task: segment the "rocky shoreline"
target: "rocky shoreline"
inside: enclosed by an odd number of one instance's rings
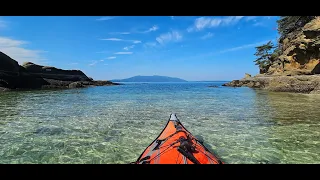
[[[278,22],[278,30],[281,36],[278,41],[278,45],[274,46],[270,43],[269,43],[256,47],[257,52],[254,54],[258,57],[254,62],[259,65],[260,73],[253,77],[246,73],[245,78],[238,80],[234,80],[222,86],[237,87],[245,87],[256,88],[279,92],[307,93],[310,94],[320,94],[320,16],[282,16]],[[275,48],[272,52],[268,52],[273,48]]]
[[[288,92],[297,93],[316,94],[320,94],[320,75],[299,75],[291,76],[271,75],[258,75],[254,77],[246,77],[242,79],[238,80],[234,80],[228,83],[222,85],[222,86],[235,87],[246,87],[262,89],[277,92]]]
[[[1,52],[0,53],[0,92],[16,90],[49,89],[63,89],[82,88],[94,86],[104,86],[121,85],[118,83],[114,83],[110,81],[96,81],[91,78],[87,77],[82,71],[78,70],[64,70],[53,67],[43,66],[39,65],[29,62],[24,63],[23,65],[19,65],[18,62]]]

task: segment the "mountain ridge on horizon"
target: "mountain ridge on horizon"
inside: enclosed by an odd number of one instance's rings
[[[189,81],[180,78],[174,77],[165,76],[155,75],[147,76],[137,75],[132,77],[121,79],[114,79],[109,81],[116,82],[187,82]]]

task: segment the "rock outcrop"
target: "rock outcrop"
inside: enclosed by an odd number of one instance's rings
[[[21,66],[16,61],[0,51],[0,92],[15,89],[38,89],[61,88],[76,88],[92,86],[118,85],[117,83],[113,83],[109,81],[95,81],[91,78],[87,77],[82,71],[78,70],[64,70],[53,67],[40,66],[30,62],[26,63]]]
[[[30,62],[26,62],[28,63],[25,63],[21,66],[23,67],[31,74],[39,76],[43,78],[59,80],[64,81],[91,81],[82,71],[78,70],[66,70],[58,69],[54,67],[41,66]]]
[[[245,86],[245,87],[265,89],[272,91],[307,93],[320,94],[320,17],[317,17],[301,27],[289,33],[283,38],[279,42],[281,48],[279,52],[281,52],[265,73],[261,73],[253,77],[246,74],[244,79],[234,80],[222,86],[240,87]]]
[[[244,78],[240,80],[234,80],[228,83],[222,85],[222,86],[239,87],[246,87],[263,89],[278,92],[286,92],[303,93],[320,94],[320,75],[307,75],[285,76],[265,76],[261,75],[263,76],[258,76],[251,78]]]
[[[308,23],[304,26],[288,34],[285,38],[280,41],[282,53],[277,59],[269,68],[267,74],[270,75],[303,75],[320,74],[320,17],[317,17]]]

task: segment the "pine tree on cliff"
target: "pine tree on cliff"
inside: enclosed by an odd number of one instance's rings
[[[256,62],[256,65],[258,65],[260,70],[260,74],[267,72],[268,69],[272,63],[272,51],[275,47],[273,43],[270,40],[269,42],[263,45],[259,46],[256,47],[256,53],[254,55],[258,57],[254,62]]]

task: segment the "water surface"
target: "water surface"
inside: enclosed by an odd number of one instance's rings
[[[121,86],[93,87],[83,89],[7,92],[0,94],[0,163],[115,163],[120,164],[134,162],[142,152],[157,136],[165,125],[171,113],[175,113],[187,129],[196,136],[203,139],[208,147],[212,150],[227,163],[320,163],[320,112],[317,108],[320,102],[320,95],[314,95],[279,93],[275,93],[247,88],[233,88],[220,86],[223,82],[196,82],[191,83],[131,83]],[[218,88],[209,88],[208,85],[218,85]]]

